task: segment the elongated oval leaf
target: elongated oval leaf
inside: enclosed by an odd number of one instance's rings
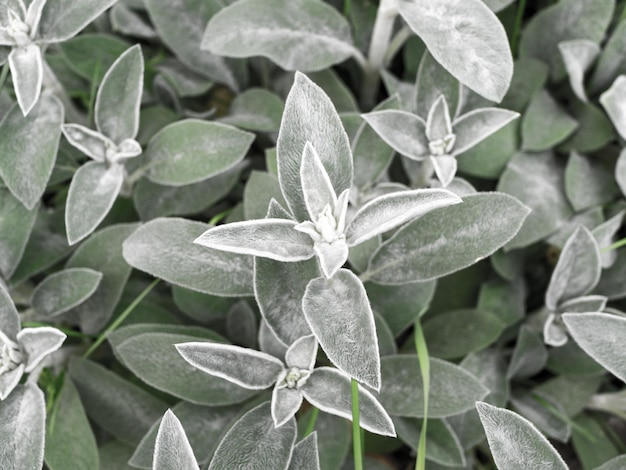
[[[235,468],[245,470],[264,470],[269,469],[284,470],[288,467],[297,433],[295,418],[275,429],[270,412],[270,402],[265,402],[245,414],[226,434],[220,443],[208,470],[218,470]]]
[[[460,154],[468,150],[494,133],[518,117],[520,115],[515,112],[497,108],[482,108],[470,112],[462,116],[457,120],[453,122],[453,127],[456,138],[453,151],[454,155]]]
[[[161,278],[176,285],[209,294],[225,296],[239,296],[252,295],[252,257],[244,256],[210,249],[193,244],[193,241],[210,227],[198,222],[175,218],[158,218],[143,225],[125,241],[123,246],[124,258],[131,266]]]
[[[42,52],[38,44],[31,44],[24,47],[15,47],[8,56],[8,61],[14,85],[17,100],[20,108],[24,116],[28,115],[36,104],[40,96],[43,78],[43,63]]]
[[[62,470],[70,468],[98,468],[99,460],[96,440],[77,391],[71,380],[65,379],[61,391],[55,402],[55,417],[49,417],[46,435],[45,460],[47,466],[52,470]]]
[[[142,53],[139,45],[135,45],[124,52],[113,64],[104,76],[99,88],[96,99],[94,116],[97,129],[118,144],[127,139],[135,139],[139,126],[139,111],[143,87],[143,80],[144,66]]]
[[[103,276],[101,272],[86,268],[75,268],[58,271],[44,279],[35,289],[32,295],[31,304],[36,311],[46,316],[53,316],[64,312],[80,304],[92,295],[97,288]]]
[[[435,209],[461,203],[462,199],[447,190],[437,189],[420,189],[416,190],[396,192],[380,196],[369,202],[359,210],[346,230],[346,238],[350,246],[357,245],[368,239],[397,227],[413,219],[423,215]]]
[[[225,124],[203,121],[192,119],[187,119],[169,125],[161,129],[150,141],[144,153],[144,157],[150,166],[148,176],[151,181],[165,185],[179,186],[195,183],[217,175],[233,167],[242,160],[254,139],[254,135]]]
[[[318,0],[241,0],[225,8],[213,17],[209,23],[202,41],[201,47],[219,55],[234,57],[266,56],[286,70],[309,72],[321,70],[350,57],[355,51],[351,37],[349,24],[336,9]]]
[[[65,215],[67,238],[70,245],[74,244],[83,239],[93,232],[110,210],[118,195],[124,181],[124,167],[116,163],[110,166],[102,162],[90,161],[80,167],[74,176],[70,185],[67,201]]]
[[[362,115],[363,118],[389,146],[400,153],[415,160],[421,160],[427,157],[429,153],[428,140],[425,133],[425,122],[420,117],[405,111],[391,110],[384,110]]]
[[[5,279],[9,279],[19,264],[25,252],[30,235],[33,230],[36,220],[38,212],[38,206],[29,211],[10,191],[4,188],[0,190],[0,252],[2,255],[0,258],[0,271]]]
[[[227,380],[245,388],[256,390],[261,390],[267,388],[276,382],[279,375],[285,367],[281,361],[268,354],[250,349],[237,346],[212,343],[190,342],[176,344],[176,349],[188,363],[204,372]]]
[[[208,374],[191,365],[179,354],[174,345],[181,343],[199,341],[224,341],[221,337],[209,331],[202,336],[196,331],[185,328],[166,328],[156,329],[152,326],[151,331],[141,330],[136,327],[130,327],[119,331],[109,337],[115,353],[122,363],[144,382],[160,390],[193,403],[207,405],[218,406],[241,402],[254,394],[254,393],[228,381]]]
[[[511,411],[493,406],[483,402],[478,402],[476,406],[482,424],[485,430],[491,451],[498,468],[502,470],[525,470],[531,468],[542,468],[554,470],[568,470],[567,466],[561,457],[548,441],[535,427],[531,422]]]
[[[43,41],[49,43],[62,42],[70,38],[75,35],[116,2],[116,0],[59,0],[55,1],[47,1],[44,6],[39,24],[38,32]]]
[[[307,286],[302,302],[304,315],[312,330],[331,362],[350,376],[376,390],[380,390],[380,358],[373,314],[363,284],[351,271],[340,269],[332,278],[328,279],[322,277],[312,280]]]
[[[505,30],[495,14],[480,0],[400,0],[398,4],[399,13],[415,33],[423,40],[433,57],[463,84],[491,101],[501,101],[509,86],[513,73],[513,62]]]
[[[435,358],[430,358],[430,392],[428,418],[441,418],[451,416],[471,409],[477,400],[484,398],[488,393],[488,389],[473,375],[457,365]],[[423,387],[418,359],[417,355],[394,355],[381,358],[382,386],[378,398],[385,409],[392,415],[415,417],[420,418],[424,416],[423,400]]]
[[[604,313],[567,313],[562,316],[563,320],[567,326],[570,333],[578,345],[595,360],[609,371],[626,383],[626,363],[621,349],[618,345],[622,344],[622,339],[626,333],[626,319],[615,315]]]
[[[610,118],[616,129],[622,138],[626,138],[626,114],[624,111],[624,107],[626,103],[626,75],[620,75],[613,83],[610,88],[603,93],[600,97],[600,101]]]
[[[56,158],[64,115],[63,107],[57,98],[50,94],[44,94],[26,118],[17,105],[12,107],[0,124],[0,159],[0,176],[7,187],[28,209],[32,209],[36,204],[43,193],[52,171]]]
[[[160,424],[156,440],[154,451],[153,470],[167,470],[175,468],[182,470],[196,470],[198,467],[194,454],[181,423],[170,409],[165,414]]]
[[[436,210],[427,214],[403,227],[374,253],[367,271],[361,276],[381,284],[400,284],[434,279],[451,273],[471,265],[490,255],[510,240],[518,231],[530,210],[513,197],[500,193],[481,193],[466,196],[461,204]]]
[[[329,176],[336,194],[340,195],[343,191],[351,187],[353,178],[352,157],[349,141],[338,115],[331,101],[324,91],[303,74],[296,72],[294,83],[287,98],[277,142],[277,154],[278,174],[282,193],[296,219],[302,221],[309,219],[300,182],[300,170],[303,152],[306,142],[310,142],[317,152]]]

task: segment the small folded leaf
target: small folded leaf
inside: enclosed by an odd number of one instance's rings
[[[86,268],[75,268],[73,269],[66,269],[52,274],[39,283],[33,292],[31,304],[36,311],[41,314],[47,316],[52,316],[57,315],[75,307],[86,300],[95,292],[102,277],[102,273]]]
[[[15,89],[17,100],[24,116],[28,115],[38,100],[40,95],[43,79],[43,61],[41,49],[37,44],[32,44],[22,47],[14,47],[8,57],[8,61]]]
[[[441,184],[445,188],[452,182],[457,170],[457,161],[454,156],[446,155],[442,155],[434,157],[430,157],[430,161],[434,169],[435,173]]]
[[[614,176],[606,169],[602,163],[580,155],[576,152],[572,152],[569,157],[565,172],[565,192],[573,207],[577,212],[608,203],[620,193],[615,183]]]
[[[288,368],[291,367],[296,367],[300,369],[312,370],[315,364],[317,356],[318,344],[314,335],[309,335],[300,338],[291,344],[285,355],[285,362]]]
[[[243,57],[262,56],[267,57],[286,70],[307,72],[321,70],[350,57],[355,51],[352,41],[348,22],[335,8],[316,0],[241,0],[223,9],[210,20],[200,47],[219,55],[233,57]]]
[[[479,94],[492,101],[501,101],[509,86],[513,72],[513,61],[505,30],[495,14],[480,0],[404,0],[398,3],[398,11],[409,26],[424,42],[434,58],[462,83]]]
[[[318,449],[317,432],[315,431],[310,434],[295,445],[293,451],[290,463],[287,470],[320,470],[319,452]]]
[[[29,210],[36,205],[43,193],[53,170],[61,134],[61,127],[64,117],[64,108],[58,99],[50,94],[43,94],[26,118],[17,105],[13,106],[5,116],[0,125],[0,160],[0,176],[7,187]]]
[[[25,372],[29,373],[48,355],[60,348],[67,336],[56,328],[48,327],[38,327],[36,328],[26,328],[20,331],[17,335],[17,340],[27,357]]]
[[[529,468],[548,468],[556,470],[567,470],[567,466],[561,457],[548,441],[535,427],[531,422],[511,411],[493,406],[483,402],[477,402],[476,407],[485,431],[494,460],[499,469],[514,470],[525,470]]]
[[[109,212],[119,193],[124,181],[124,166],[117,164],[108,165],[102,162],[90,161],[79,168],[72,179],[69,190],[65,214],[65,219],[68,241],[71,246],[86,237],[96,229]]]
[[[516,199],[501,193],[481,193],[466,196],[461,204],[435,210],[406,225],[399,230],[374,253],[367,271],[361,277],[382,284],[401,284],[434,279],[451,273],[471,265],[490,255],[510,240],[518,231],[530,210]]]
[[[362,117],[388,145],[398,152],[406,156],[415,160],[422,160],[429,154],[428,139],[426,136],[426,125],[422,118],[413,114],[404,111],[390,110],[384,110],[362,115]]]
[[[586,71],[594,61],[600,52],[600,48],[597,43],[584,39],[572,39],[574,40],[563,41],[558,44],[558,48],[561,54],[566,69],[569,76],[570,85],[578,98],[583,102],[587,102],[588,100],[584,87],[584,76]]]
[[[302,73],[296,72],[294,82],[286,101],[277,143],[277,157],[278,173],[281,189],[291,211],[298,221],[309,220],[300,181],[300,171],[303,152],[307,140],[315,148],[330,178],[336,195],[351,187],[353,178],[352,157],[348,137],[333,104],[325,92]]]
[[[321,410],[347,419],[352,419],[351,404],[351,381],[350,377],[333,368],[327,367],[322,367],[314,370],[308,380],[300,389],[305,398],[312,404]],[[386,436],[397,436],[391,419],[383,407],[371,393],[359,385],[359,402],[360,426],[368,431]]]
[[[435,101],[429,110],[426,123],[426,135],[429,141],[443,140],[450,134],[452,133],[452,126],[449,109],[444,95],[440,95]]]
[[[230,297],[252,295],[252,258],[216,250],[209,249],[193,244],[193,240],[206,231],[209,226],[189,220],[176,218],[157,218],[138,228],[123,244],[124,259],[132,266],[179,286],[208,294]]]
[[[175,468],[181,470],[196,470],[198,467],[194,454],[181,423],[172,411],[168,410],[161,421],[155,443],[152,470],[167,470]]]
[[[586,227],[580,226],[569,238],[560,255],[559,260],[553,272],[545,297],[545,302],[548,310],[555,311],[560,302],[587,294],[594,288],[600,279],[601,267],[600,252],[594,237]]]
[[[279,360],[268,354],[242,347],[217,343],[195,342],[175,344],[178,351],[187,362],[206,373],[228,380],[242,387],[253,390],[261,390],[267,388],[276,383],[278,376],[284,369],[284,364]]]
[[[62,127],[63,134],[68,142],[73,146],[95,161],[104,162],[106,157],[107,148],[115,145],[110,139],[100,133],[79,124],[64,124]]]
[[[435,60],[430,52],[425,51],[423,55],[418,68],[415,86],[416,102],[415,112],[419,116],[427,116],[433,104],[440,96],[444,96],[452,117],[456,116],[458,106],[461,94],[461,85],[458,80],[449,73],[440,63]]]
[[[2,438],[0,442],[0,460],[5,468],[16,469],[40,469],[43,465],[46,413],[44,396],[37,386],[33,384],[18,386],[9,397],[0,403],[0,434]]]
[[[209,470],[235,469],[236,468],[250,470],[265,470],[269,469],[284,470],[288,468],[297,434],[295,418],[276,429],[270,414],[270,402],[265,402],[248,412],[234,424],[226,434],[220,443],[209,466]]]
[[[337,203],[337,197],[332,186],[330,179],[316,151],[313,147],[310,142],[306,142],[303,154],[300,171],[301,186],[306,207],[311,221],[315,221],[328,204],[333,210]]]
[[[626,332],[626,319],[620,316],[604,313],[565,313],[562,317],[565,324],[568,328],[569,332],[579,346],[590,356],[607,370],[626,383],[626,362],[619,346]]]
[[[210,229],[194,240],[194,243],[208,248],[235,253],[264,257],[284,262],[301,261],[311,258],[314,254],[313,249],[313,242],[310,236],[294,229],[296,222],[282,219],[260,219],[251,221],[237,222],[223,225]]]
[[[16,337],[20,330],[20,318],[14,303],[3,284],[0,284],[0,331],[10,339],[10,340],[15,341]]]
[[[271,408],[271,412],[275,427],[279,427],[286,423],[290,419],[295,416],[296,412],[300,409],[303,401],[302,393],[296,389],[274,387],[272,395]]]
[[[152,181],[159,184],[177,186],[192,184],[217,175],[232,168],[244,158],[254,138],[254,134],[249,133],[228,125],[215,122],[210,122],[193,119],[187,119],[167,125],[152,137],[144,153],[145,160],[149,167],[147,176]]]
[[[96,125],[99,131],[111,139],[118,145],[126,139],[135,139],[139,128],[139,112],[143,88],[143,82],[144,66],[142,53],[139,45],[135,45],[124,52],[113,64],[104,76],[97,93],[94,116]]]
[[[517,341],[507,371],[507,378],[527,378],[537,373],[543,369],[548,358],[548,353],[541,339],[527,326],[523,326],[519,331]]]
[[[480,108],[465,114],[453,122],[453,127],[456,138],[453,151],[454,155],[460,154],[470,149],[511,122],[519,117],[518,113],[504,109],[494,108]]]
[[[58,0],[56,1],[48,1],[44,6],[39,24],[39,36],[47,43],[51,43],[62,42],[74,36],[85,27],[116,2],[116,0],[81,0],[79,3],[74,0]]]
[[[379,234],[386,232],[422,215],[440,207],[461,203],[462,199],[450,192],[442,189],[419,189],[417,190],[395,192],[380,196],[361,207],[350,223],[346,230],[346,236],[349,246],[357,245]]]
[[[626,113],[624,110],[626,106],[626,75],[620,75],[613,83],[610,88],[603,93],[599,98],[600,102],[609,116],[613,124],[621,137],[626,139]]]
[[[350,271],[341,268],[331,279],[320,277],[309,282],[302,300],[302,304],[305,317],[317,339],[331,362],[350,376],[376,390],[380,390],[380,360],[374,319],[366,292],[359,278]]]

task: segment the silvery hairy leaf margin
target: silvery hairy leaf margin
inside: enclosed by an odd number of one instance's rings
[[[67,0],[60,1],[32,0],[27,7],[23,0],[17,0],[11,4],[1,6],[0,21],[0,46],[10,46],[11,50],[8,60],[19,105],[25,116],[30,112],[39,99],[44,77],[44,63],[43,54],[47,45],[65,41],[76,34],[100,14],[114,4],[118,0],[89,0],[78,3]]]
[[[315,368],[317,349],[317,341],[312,334],[299,339],[286,350],[284,362],[266,353],[236,346],[213,343],[196,342],[177,344],[176,348],[186,361],[205,372],[231,381],[242,387],[254,390],[260,390],[273,386],[271,414],[275,427],[280,427],[289,421],[299,409],[305,398],[312,404],[322,410],[348,419],[352,418],[349,397],[350,391],[350,377],[336,369],[325,367]],[[371,432],[388,436],[395,436],[393,424],[383,407],[370,392],[359,386],[359,399],[361,411],[360,425]]]
[[[441,94],[430,107],[426,120],[414,114],[404,111],[388,110],[378,111],[363,115],[363,119],[375,130],[382,139],[398,152],[414,160],[421,161],[427,160],[432,166],[433,170],[443,187],[448,186],[456,174],[457,168],[457,156],[470,149],[518,117],[519,113],[497,108],[481,108],[471,111],[452,120],[445,96]]]

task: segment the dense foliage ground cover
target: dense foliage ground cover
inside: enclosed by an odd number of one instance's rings
[[[623,223],[626,206],[626,1],[605,0],[1,0],[0,9],[0,467],[4,469],[374,469],[622,469],[626,467],[626,313],[626,256]]]

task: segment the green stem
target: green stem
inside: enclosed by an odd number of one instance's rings
[[[351,7],[351,0],[344,0],[344,2],[343,15],[348,18]]]
[[[107,334],[117,329],[121,325],[137,306],[150,292],[158,283],[160,279],[156,279],[145,289],[137,297],[108,328],[104,330],[98,338],[84,354],[82,358],[87,358],[103,343],[106,338]]]
[[[607,252],[626,246],[626,238],[623,238],[614,243],[607,247],[601,249],[600,251],[603,252]]]
[[[0,72],[0,93],[1,93],[9,73],[9,67],[8,63],[5,63],[5,64]]]
[[[307,426],[304,433],[304,437],[305,437],[312,433],[314,429],[317,418],[319,414],[319,409],[315,407],[313,407],[311,413],[311,415],[307,424]]]
[[[416,461],[416,470],[425,470],[426,454],[426,442],[428,415],[429,401],[430,373],[430,366],[429,355],[419,316],[415,322],[414,335],[417,354],[422,378],[424,398],[423,399],[424,413]]]
[[[526,0],[519,0],[514,26],[513,32],[511,38],[511,47],[512,53],[515,57],[517,54],[518,38],[520,33],[524,14],[526,4]]]
[[[354,466],[355,470],[363,470],[363,455],[361,434],[360,425],[359,405],[358,388],[358,383],[355,379],[351,379],[352,405],[352,419],[353,441],[353,446]]]
[[[215,225],[220,221],[229,215],[233,210],[233,208],[229,208],[219,213],[212,217],[209,221],[209,225]]]

